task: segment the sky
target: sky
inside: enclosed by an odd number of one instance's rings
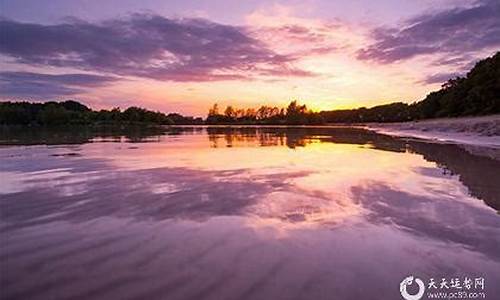
[[[96,109],[118,107],[139,106],[166,112],[178,112],[189,115],[204,116],[213,103],[243,107],[256,107],[264,104],[283,106],[295,98],[315,111],[372,106],[396,101],[409,102],[419,101],[449,78],[464,75],[478,60],[490,56],[500,49],[500,0],[355,0],[345,1],[323,0],[281,1],[187,0],[181,1],[161,0],[51,0],[0,0],[0,101],[17,100],[42,101],[75,99]]]

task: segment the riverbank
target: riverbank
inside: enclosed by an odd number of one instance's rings
[[[490,115],[490,116],[455,118],[447,118],[418,121],[395,123],[378,123],[364,124],[363,127],[378,133],[402,137],[416,138],[446,143],[454,143],[458,144],[469,152],[478,155],[487,156],[495,159],[500,160],[500,115]]]
[[[364,127],[379,133],[404,137],[412,137],[438,141],[489,147],[500,149],[500,115],[490,115],[490,116],[455,118],[448,118],[396,123],[375,123],[365,124]]]

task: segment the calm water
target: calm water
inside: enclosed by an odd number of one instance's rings
[[[117,132],[95,133],[82,130],[70,133],[46,131],[3,133],[2,143],[14,145],[0,147],[0,298],[7,299],[400,299],[399,284],[407,276],[414,275],[428,282],[430,278],[484,277],[486,300],[500,298],[500,162],[453,145],[434,144],[388,137],[354,129],[321,128],[177,128],[164,133],[137,131],[123,135]]]

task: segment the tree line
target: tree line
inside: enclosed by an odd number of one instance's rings
[[[410,104],[398,102],[375,106],[370,108],[363,107],[355,109],[349,109],[315,112],[309,111],[305,105],[301,105],[296,101],[292,101],[287,108],[283,108],[262,106],[257,109],[238,109],[228,105],[223,111],[216,104],[209,110],[206,122],[210,124],[295,124],[353,123],[374,122],[400,122],[433,118],[444,117],[476,116],[500,113],[500,51],[493,56],[480,61],[463,77],[457,77],[449,80],[442,85],[441,89],[428,94],[425,99]]]
[[[130,107],[122,111],[118,108],[95,111],[78,102],[70,100],[62,102],[33,103],[27,102],[6,102],[0,103],[0,125],[75,125],[98,124],[146,124],[169,125],[218,124],[285,124],[298,125],[336,123],[397,122],[443,117],[475,116],[500,113],[500,52],[497,52],[494,56],[481,60],[469,71],[465,77],[458,77],[449,80],[437,91],[431,92],[423,100],[409,104],[398,102],[366,108],[349,109],[314,112],[305,105],[295,101],[290,102],[288,106],[284,108],[273,106],[262,106],[258,108],[237,108],[229,105],[222,110],[216,103],[210,108],[206,119],[182,116],[176,113],[167,114],[138,107]]]
[[[184,125],[203,124],[203,119],[183,116],[177,113],[173,113],[167,114],[138,107],[130,107],[122,111],[118,108],[114,108],[110,110],[104,110],[95,111],[76,101],[69,100],[61,102],[31,103],[29,102],[6,102],[0,103],[0,125],[32,125],[48,126],[71,125],[86,125],[93,124],[112,125],[116,124],[127,125],[151,124],[158,125]]]
[[[206,122],[208,124],[289,124],[293,124],[297,125],[302,124],[320,124],[325,123],[319,113],[309,110],[306,105],[300,105],[297,101],[293,101],[285,108],[273,107],[264,105],[256,109],[251,108],[245,109],[239,109],[232,106],[228,106],[222,111],[220,111],[218,105],[214,104],[209,110]]]

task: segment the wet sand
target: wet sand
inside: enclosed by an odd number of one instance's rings
[[[500,115],[492,115],[488,116],[451,118],[446,118],[397,123],[378,123],[366,124],[366,128],[373,130],[380,133],[404,137],[414,137],[423,139],[457,144],[487,148],[500,149]],[[500,156],[495,156],[496,159],[500,159]]]

